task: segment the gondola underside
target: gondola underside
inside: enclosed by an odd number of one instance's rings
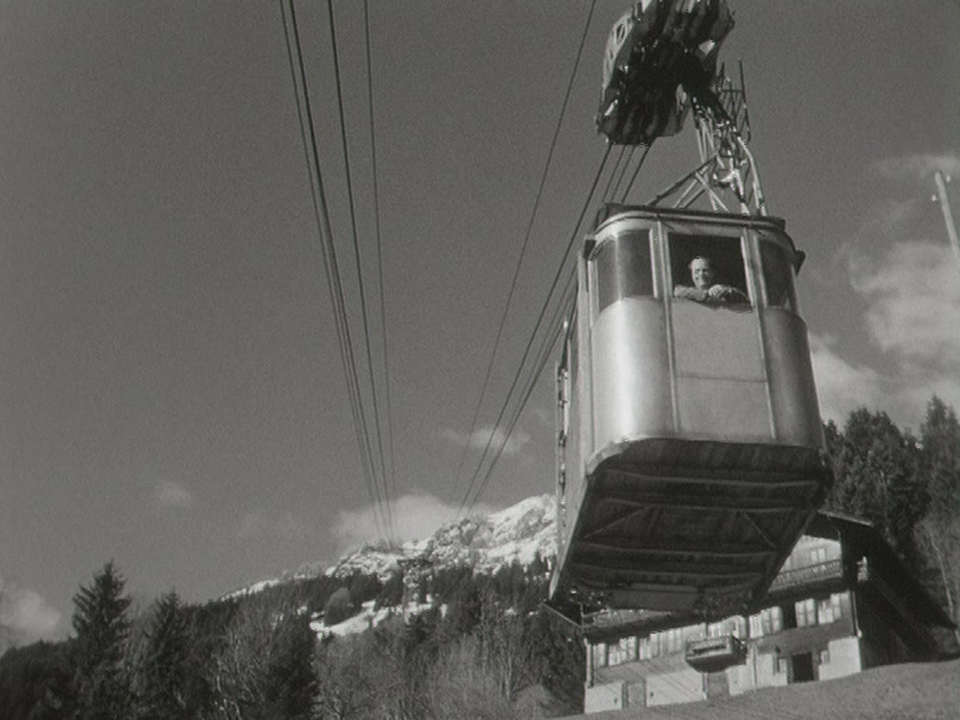
[[[561,554],[556,589],[563,589],[587,607],[648,609],[721,616],[744,611],[762,597],[797,538],[822,501],[830,476],[816,450],[751,444],[650,440],[622,445],[587,476],[576,519]]]

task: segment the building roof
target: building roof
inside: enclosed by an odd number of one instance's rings
[[[820,511],[805,530],[805,535],[839,540],[844,551],[845,558],[857,554],[856,560],[864,556],[887,580],[910,605],[918,620],[927,625],[954,628],[955,624],[921,583],[915,578],[874,525],[868,521],[829,511]]]

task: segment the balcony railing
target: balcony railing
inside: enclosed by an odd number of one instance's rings
[[[770,592],[817,583],[827,580],[844,577],[841,559],[834,559],[823,563],[782,571],[775,577],[770,587]]]

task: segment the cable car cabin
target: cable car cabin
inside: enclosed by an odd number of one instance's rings
[[[761,598],[804,527],[821,504],[833,478],[822,456],[823,437],[805,324],[798,311],[793,278],[803,259],[778,219],[632,206],[606,206],[579,259],[577,304],[568,324],[559,368],[558,561],[549,593],[554,604],[578,603],[583,608],[638,608],[722,615],[740,611]],[[716,297],[698,296],[690,272],[711,267]]]

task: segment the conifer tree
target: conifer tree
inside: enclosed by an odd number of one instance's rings
[[[75,670],[73,682],[79,720],[123,720],[129,716],[129,689],[123,666],[124,646],[131,626],[126,613],[131,600],[124,593],[124,580],[111,559],[95,577],[89,587],[81,587],[74,600],[73,626],[77,636],[73,649],[73,663]]]
[[[886,537],[904,560],[914,564],[917,555],[914,540],[914,529],[927,510],[930,499],[919,470],[919,444],[910,434],[903,432],[883,411],[875,414],[862,407],[851,412],[841,434],[831,425],[826,426],[825,433],[835,475],[835,484],[825,508],[868,520]]]
[[[305,614],[298,615],[290,613],[280,620],[276,628],[276,639],[267,668],[267,705],[273,717],[295,720],[309,720],[317,694],[317,680],[314,668],[316,637],[310,627],[310,618]]]
[[[143,720],[175,720],[188,717],[188,682],[187,671],[190,648],[189,628],[186,615],[175,592],[170,592],[159,599],[148,632],[146,650],[139,673],[138,714]]]
[[[324,619],[327,625],[335,625],[348,619],[356,613],[356,607],[347,588],[342,587],[333,593],[328,600],[324,609]]]

